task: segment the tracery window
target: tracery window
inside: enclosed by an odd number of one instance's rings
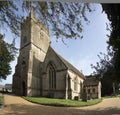
[[[74,82],[74,90],[77,91],[78,89],[78,81],[77,77],[75,77]]]
[[[49,67],[49,88],[52,89],[56,89],[56,72],[52,64],[50,64]]]

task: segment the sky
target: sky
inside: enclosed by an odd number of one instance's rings
[[[107,44],[106,42],[108,39],[106,35],[110,33],[106,30],[106,23],[110,23],[109,22],[105,13],[103,12],[102,14],[102,9],[100,5],[98,4],[96,4],[94,8],[95,8],[95,11],[91,13],[87,16],[90,21],[91,22],[87,25],[84,25],[83,38],[84,39],[71,40],[73,39],[66,39],[65,42],[68,45],[66,45],[60,40],[59,39],[57,43],[56,40],[57,39],[53,36],[50,36],[51,41],[51,45],[54,49],[57,52],[65,59],[69,62],[85,75],[89,75],[93,73],[94,70],[92,69],[90,65],[92,64],[95,65],[97,61],[98,63],[99,61],[99,59],[97,55],[101,52],[106,53],[107,51]],[[17,63],[17,57],[15,61],[11,62],[12,72],[7,78],[6,80],[2,80],[0,83],[1,84],[3,85],[7,83],[12,83],[12,75],[14,74],[15,70],[15,66]],[[5,39],[6,41],[11,42],[12,40],[12,36],[10,32],[8,31],[7,30],[7,35]],[[20,39],[16,39],[16,47],[19,48],[20,44]],[[1,31],[2,33],[2,30]]]

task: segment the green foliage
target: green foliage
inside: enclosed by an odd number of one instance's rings
[[[19,35],[20,33],[19,29],[20,31],[20,19],[19,15],[17,15],[18,8],[16,6],[13,1],[9,0],[10,1],[0,1],[0,26],[3,28],[1,29],[5,28],[5,30],[7,25],[10,29],[11,31],[11,32],[15,34],[15,35]]]
[[[57,38],[76,38],[82,38],[82,37],[81,33],[83,28],[82,26],[82,22],[83,20],[87,22],[88,22],[88,20],[86,16],[87,12],[91,12],[90,4],[84,3],[63,2],[50,2],[30,1],[14,1],[8,0],[10,1],[0,1],[0,26],[6,30],[8,29],[5,29],[9,27],[9,28],[13,34],[19,36],[20,34],[20,26],[21,18],[23,18],[24,14],[25,11],[29,11],[26,13],[29,13],[31,9],[41,21],[44,24],[49,28],[56,37]],[[6,79],[7,75],[9,75],[11,72],[10,62],[12,61],[16,52],[16,47],[15,49],[14,44],[7,44],[1,37],[0,39],[0,79]]]
[[[114,61],[112,54],[111,56],[111,51],[109,54],[109,51],[107,55],[102,53],[100,54],[102,55],[98,55],[100,60],[100,61],[95,64],[97,65],[91,65],[93,69],[95,69],[94,75],[92,76],[94,76],[101,80],[102,86],[102,96],[106,95],[110,95],[113,94],[113,83],[115,83],[115,86],[116,94],[119,89],[118,84],[119,86],[119,81],[117,76],[116,76],[114,72],[115,72],[114,69],[113,61]],[[101,57],[102,56],[104,57]]]
[[[101,52],[100,53],[98,56],[100,60],[100,61],[96,63],[96,65],[95,67],[92,63],[91,66],[94,70],[95,68],[94,74],[103,75],[108,72],[112,67],[113,69],[112,59],[111,55],[108,53],[107,55]],[[109,52],[109,51],[108,50],[108,52]],[[101,77],[102,77],[102,76],[101,75]]]
[[[110,34],[109,37],[108,35],[109,39],[107,43],[108,43],[108,51],[107,55],[105,54],[98,55],[98,56],[100,60],[100,61],[96,63],[96,66],[91,65],[93,66],[91,67],[95,69],[94,75],[95,74],[97,74],[101,80],[102,84],[102,94],[105,95],[109,95],[113,93],[113,83],[115,83],[115,87],[117,91],[119,89],[118,85],[120,81],[120,31],[119,33],[120,29],[120,4],[102,4],[103,10],[104,11],[105,11],[111,23],[110,24],[110,29],[108,28],[106,29],[110,30]],[[101,55],[103,56],[101,59]]]
[[[50,28],[56,37],[57,38],[80,38],[82,37],[81,33],[83,28],[82,26],[82,22],[83,20],[88,22],[88,20],[86,16],[87,12],[91,12],[90,4],[84,3],[65,2],[44,2],[36,1],[32,2],[26,1],[27,2],[23,2],[23,9],[27,8],[25,9],[29,10],[31,7],[33,10],[38,16],[42,23],[43,23]]]
[[[73,100],[58,99],[50,98],[36,97],[22,97],[25,99],[31,102],[45,105],[58,106],[74,107],[78,107],[87,106],[93,105],[98,103],[101,102],[101,99],[88,100],[87,102],[84,102],[80,100],[79,101]]]
[[[0,79],[6,79],[7,75],[9,75],[11,72],[10,62],[13,60],[14,60],[14,53],[12,47],[13,47],[14,49],[13,44],[9,44],[5,43],[5,42],[2,35],[0,35]]]
[[[57,38],[72,38],[76,39],[78,38],[82,38],[82,34],[81,33],[83,29],[82,22],[84,21],[88,22],[87,16],[86,15],[87,13],[92,11],[90,5],[91,4],[85,3],[65,2],[58,2],[34,1],[0,1],[0,23],[1,21],[0,25],[3,24],[3,25],[7,24],[7,25],[15,35],[19,35],[20,33],[20,19],[24,16],[24,12],[27,11],[28,14],[31,9],[32,9],[35,14],[36,14],[40,21],[48,27],[56,37]],[[21,6],[23,10],[21,12],[21,8],[20,8]],[[19,8],[18,6],[19,4]]]
[[[120,98],[120,94],[118,95],[116,96]]]
[[[107,95],[111,95],[113,92],[113,82],[117,82],[115,77],[113,73],[113,62],[112,62],[113,60],[110,54],[108,53],[107,55],[103,53],[99,53],[101,54],[99,55],[98,56],[100,60],[100,61],[95,64],[97,65],[91,65],[93,69],[95,69],[94,75],[92,75],[96,77],[100,80],[101,80],[102,87],[101,92],[102,90],[102,96]]]
[[[108,43],[109,47],[111,47],[111,48],[113,51],[113,64],[114,68],[113,69],[113,73],[117,80],[120,81],[120,4],[102,4],[103,9],[106,13],[108,17],[108,18],[111,22],[110,27],[111,25],[111,32]]]

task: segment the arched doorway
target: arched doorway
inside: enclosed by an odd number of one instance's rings
[[[26,86],[24,80],[22,83],[22,96],[26,96]]]

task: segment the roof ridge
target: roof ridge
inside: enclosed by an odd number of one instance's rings
[[[83,78],[85,79],[84,75],[75,67],[69,62],[65,59],[59,54],[50,46],[51,48],[55,53],[58,57],[64,64],[69,70],[71,70],[82,77]]]
[[[61,58],[59,57],[61,57],[50,45],[50,47],[54,52],[58,58],[62,61],[67,69],[68,69],[68,68]]]

